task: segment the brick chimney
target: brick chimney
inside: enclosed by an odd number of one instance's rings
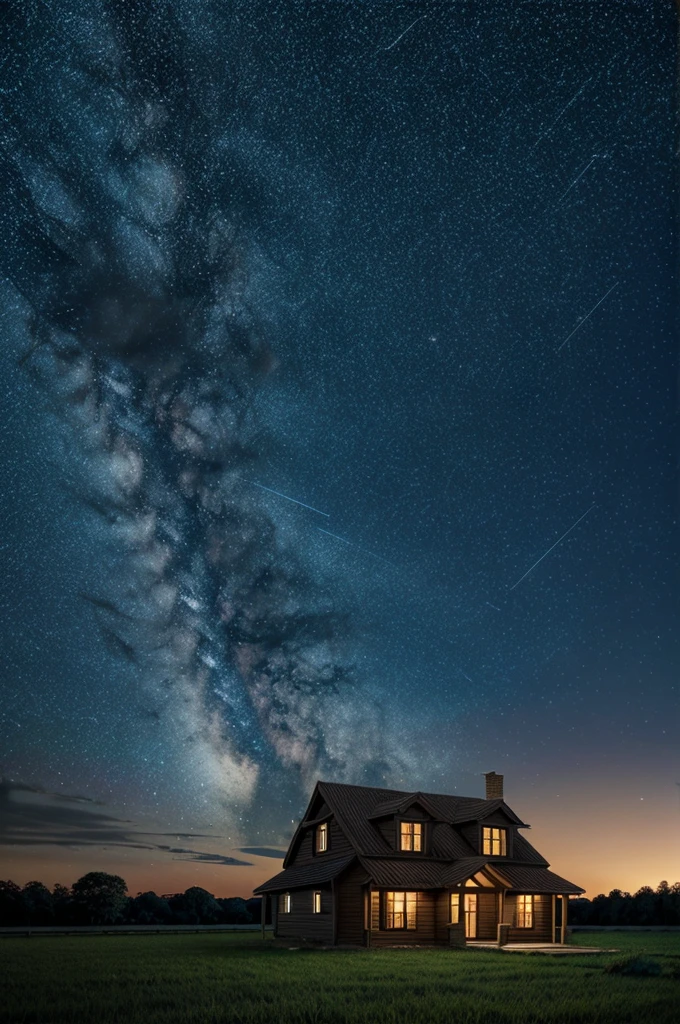
[[[489,800],[503,799],[503,776],[494,772],[489,772],[484,774],[486,785],[486,799]]]

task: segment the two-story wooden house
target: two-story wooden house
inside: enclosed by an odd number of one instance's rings
[[[264,911],[270,899],[275,935],[281,939],[333,945],[387,946],[449,943],[458,941],[565,942],[568,896],[582,893],[583,889],[548,870],[549,865],[519,831],[528,828],[503,800],[503,777],[491,771],[486,777],[486,799],[390,790],[318,781],[305,814],[291,841],[281,872],[254,890],[263,896]]]

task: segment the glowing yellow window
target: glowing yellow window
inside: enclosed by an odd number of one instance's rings
[[[415,930],[417,926],[416,920],[417,892],[385,892],[385,929],[400,929]]]
[[[400,849],[403,851],[422,852],[422,824],[418,822],[406,822],[402,821],[400,827]]]
[[[450,894],[450,923],[454,924],[458,924],[460,920],[460,894]]]
[[[313,913],[317,914],[321,914],[321,892],[316,890],[313,894]]]
[[[495,856],[507,856],[507,830],[503,828],[483,827],[482,832],[483,847],[482,850],[483,854]]]
[[[533,928],[533,895],[517,895],[517,928]]]
[[[291,897],[290,893],[283,893],[280,898],[280,912],[286,914],[291,913]]]
[[[326,852],[328,849],[328,823],[325,822],[319,825],[316,830],[315,845],[315,851],[318,853]]]

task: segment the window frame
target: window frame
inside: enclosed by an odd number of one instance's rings
[[[315,829],[314,840],[314,854],[323,854],[328,852],[330,843],[329,842],[330,836],[329,821],[318,823]]]
[[[398,837],[399,843],[398,848],[399,852],[421,854],[425,852],[425,821],[414,819],[399,819],[398,821]],[[411,838],[411,847],[403,846],[405,835],[403,828],[411,826],[411,832],[405,834]],[[419,839],[420,849],[414,849],[416,837]],[[416,825],[419,830],[417,835],[415,830]]]
[[[534,925],[534,915],[535,911],[534,894],[517,894],[516,899],[516,927],[519,929],[533,929]],[[524,903],[520,904],[520,901],[529,901],[528,906]]]
[[[484,856],[499,856],[504,857],[508,856],[508,829],[502,826],[497,826],[493,825],[487,826],[481,825],[481,851]],[[499,852],[494,852],[494,845],[498,843]],[[494,833],[498,833],[498,838],[494,837]],[[485,833],[489,833],[488,838]],[[487,850],[487,841],[489,847]]]
[[[395,890],[387,890],[381,893],[382,913],[382,929],[388,931],[417,931],[418,927],[417,898],[417,891]],[[403,910],[394,909],[396,897],[403,897]],[[397,914],[401,914],[404,924],[394,925],[394,919]],[[392,910],[389,909],[390,897],[392,897]],[[390,915],[393,919],[390,925]]]
[[[292,901],[290,892],[281,893],[280,914],[290,914],[292,910]]]
[[[449,893],[449,924],[460,924],[461,893]]]
[[[313,903],[312,910],[313,914],[318,914],[322,913],[322,892],[319,890],[315,890],[313,893]]]

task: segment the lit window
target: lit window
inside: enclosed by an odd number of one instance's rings
[[[418,822],[401,822],[400,829],[400,850],[405,851],[420,852],[422,849],[422,824]]]
[[[317,914],[321,914],[321,892],[316,890],[313,894],[313,913]]]
[[[385,929],[401,929],[416,930],[416,917],[417,892],[385,892]]]
[[[517,895],[517,928],[533,928],[533,895]]]
[[[326,852],[328,849],[328,823],[325,822],[319,825],[316,830],[315,850],[317,853]]]
[[[452,893],[450,897],[450,923],[454,924],[458,924],[460,920],[460,895]]]
[[[496,856],[506,856],[507,852],[507,830],[502,828],[483,827],[482,831],[483,845],[482,854]]]
[[[290,893],[286,893],[281,895],[280,900],[280,912],[286,914],[291,912],[291,897]]]

